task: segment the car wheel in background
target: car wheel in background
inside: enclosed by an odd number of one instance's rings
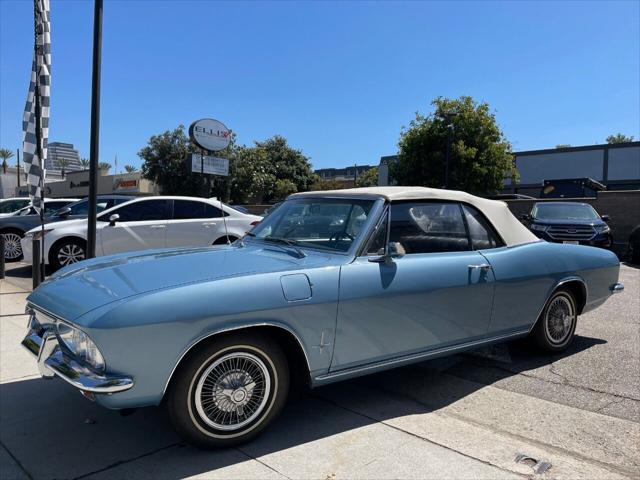
[[[5,241],[4,254],[5,261],[11,262],[12,261],[17,261],[22,258],[23,254],[20,242],[24,235],[24,233],[17,230],[11,229],[7,229],[2,232]]]
[[[201,448],[212,448],[227,447],[248,441],[260,433],[280,412],[284,406],[289,388],[289,369],[285,355],[276,343],[252,334],[231,334],[207,342],[186,358],[175,373],[166,396],[166,405],[170,419],[177,433],[188,443]]]
[[[86,259],[86,243],[84,240],[76,238],[69,238],[60,240],[52,246],[50,254],[50,264],[55,270],[79,261]]]
[[[223,236],[214,241],[213,245],[226,245],[227,243],[227,236]],[[237,237],[233,236],[234,235],[229,235],[228,240],[229,238],[229,243],[234,243],[237,239]]]
[[[576,301],[573,295],[569,290],[563,289],[558,289],[553,294],[545,306],[531,334],[533,340],[538,347],[548,352],[559,352],[563,351],[568,347],[572,340],[574,335],[577,322],[577,310]]]

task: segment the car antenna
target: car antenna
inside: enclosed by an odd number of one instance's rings
[[[226,220],[226,213],[223,208],[223,205],[221,197],[220,199],[220,208],[222,213],[224,226],[226,239],[227,241],[227,245],[229,245],[231,243],[229,239],[229,237]]]

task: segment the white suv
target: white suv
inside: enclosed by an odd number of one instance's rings
[[[204,246],[230,243],[241,237],[262,219],[262,217],[243,213],[216,200],[192,197],[162,196],[142,197],[116,206],[102,212],[97,216],[96,239],[96,256],[139,250],[172,247]],[[57,222],[45,225],[45,262],[56,269],[86,258],[87,219]],[[25,262],[32,262],[32,240],[34,233],[39,235],[40,227],[28,231],[21,243]]]

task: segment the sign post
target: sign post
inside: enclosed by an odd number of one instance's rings
[[[198,166],[203,182],[203,197],[208,197],[206,190],[209,183],[205,175],[215,175],[228,176],[229,170],[228,160],[223,158],[215,157],[207,155],[208,153],[221,151],[228,147],[231,139],[231,131],[221,122],[217,120],[208,118],[204,118],[196,121],[191,124],[189,128],[189,136],[192,142],[202,150],[201,156],[193,153],[188,160],[190,163],[190,171],[197,172]],[[223,213],[223,221],[227,240],[227,244],[230,244],[224,212],[222,205],[222,199],[220,199],[220,208]]]

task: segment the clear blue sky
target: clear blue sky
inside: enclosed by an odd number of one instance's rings
[[[489,102],[515,151],[551,147],[563,142],[573,145],[603,143],[606,136],[617,131],[640,138],[640,2],[449,2],[351,2],[301,2],[118,1],[105,1],[104,19],[100,160],[112,162],[117,152],[120,164],[140,164],[137,152],[151,135],[202,117],[214,117],[225,122],[245,145],[280,133],[309,156],[315,168],[359,164],[377,164],[381,155],[395,154],[400,129],[410,121],[417,110],[428,113],[430,100],[437,96],[468,95]],[[92,1],[51,0],[53,70],[51,140],[75,143],[82,156],[88,156],[91,70]],[[13,149],[21,146],[21,119],[29,77],[33,44],[31,1],[0,0],[0,146]]]

